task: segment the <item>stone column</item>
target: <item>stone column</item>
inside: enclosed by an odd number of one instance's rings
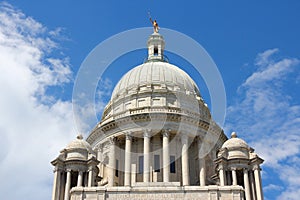
[[[135,185],[136,183],[136,164],[132,164],[131,167],[131,185]]]
[[[124,186],[130,186],[131,184],[130,175],[131,177],[131,150],[132,136],[128,134],[126,134],[125,149],[125,167],[124,182]]]
[[[263,198],[262,188],[261,181],[260,168],[261,167],[258,166],[254,167],[254,172],[255,184],[256,188],[257,200],[263,200]]]
[[[226,185],[228,185],[232,184],[231,180],[232,181],[231,175],[231,171],[226,171],[226,182],[227,180]]]
[[[253,171],[251,171],[253,170],[249,171],[250,183],[250,184],[252,195],[253,200],[256,200],[256,197],[255,184]]]
[[[189,177],[189,166],[188,149],[188,137],[187,135],[183,135],[181,136],[182,150],[181,154],[182,166],[182,185],[184,186],[188,186],[190,182]]]
[[[244,169],[243,172],[244,176],[244,180],[245,194],[246,200],[251,200],[251,192],[249,182],[248,170],[246,169]]]
[[[83,173],[85,174],[84,181],[84,187],[87,187],[88,185],[88,172]]]
[[[151,138],[150,133],[148,130],[145,130],[144,135],[144,165],[143,178],[143,182],[149,182],[150,180],[150,173],[149,175],[150,169],[150,136]]]
[[[237,179],[236,170],[234,167],[232,170],[232,185],[237,185]]]
[[[69,200],[70,191],[71,181],[71,171],[69,168],[67,171],[67,177],[66,181],[65,190],[64,200]]]
[[[203,146],[202,140],[198,139],[198,151],[199,167],[199,178],[200,186],[204,186],[206,185],[205,181],[206,183],[206,173],[205,164],[206,166],[205,162],[205,158],[202,152],[203,152],[201,148],[203,148],[202,144]]]
[[[90,187],[94,186],[93,183],[94,182],[93,179],[93,169],[89,169],[88,178],[88,187]]]
[[[166,129],[163,133],[163,182],[169,182],[170,167],[170,163],[169,146],[169,133]]]
[[[219,168],[219,172],[220,186],[224,186],[226,181],[225,182],[225,177],[224,170],[223,166],[220,166]]]
[[[116,138],[112,137],[110,138],[109,139],[110,147],[109,156],[108,173],[108,186],[113,186],[114,184],[114,180],[116,164],[115,152]]]
[[[60,192],[60,186],[61,172],[60,170],[56,168],[54,171],[54,181],[53,185],[52,200],[59,200]]]
[[[77,187],[78,187],[82,186],[83,178],[83,172],[81,171],[79,171],[78,176],[77,183]]]

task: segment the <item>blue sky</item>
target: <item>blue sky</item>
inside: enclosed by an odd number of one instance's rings
[[[141,0],[119,1],[57,1],[40,1],[36,0],[22,1],[13,0],[0,3],[0,108],[1,112],[0,119],[1,146],[0,159],[0,178],[7,181],[0,183],[0,199],[5,199],[4,195],[12,191],[12,200],[25,196],[29,199],[50,199],[53,179],[50,162],[67,143],[75,137],[77,131],[73,120],[72,105],[72,91],[77,72],[87,55],[100,43],[111,36],[126,30],[150,26],[148,19],[148,11],[157,19],[160,26],[182,32],[195,40],[203,46],[217,65],[223,79],[226,91],[227,113],[225,120],[224,129],[227,135],[234,131],[248,142],[265,161],[262,174],[264,187],[265,199],[298,199],[300,192],[300,133],[300,97],[299,93],[300,75],[299,36],[300,2],[295,0],[285,1],[276,0],[272,1],[149,1]],[[97,113],[101,112],[116,82],[126,71],[143,62],[147,50],[140,50],[122,56],[111,65],[103,76],[97,95]],[[175,55],[169,53],[170,62],[179,66],[190,74],[199,86],[202,96],[210,107],[210,98],[208,90],[200,76],[194,73],[193,68],[188,62]],[[38,189],[38,193],[32,193],[33,189]]]

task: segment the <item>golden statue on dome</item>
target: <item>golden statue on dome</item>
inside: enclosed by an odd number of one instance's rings
[[[149,17],[150,19],[150,23],[151,21],[154,31],[154,33],[158,33],[159,28],[158,24],[156,20],[153,21],[151,17],[150,12],[148,12]]]

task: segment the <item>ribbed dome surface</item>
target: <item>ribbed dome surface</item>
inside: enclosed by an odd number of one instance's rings
[[[189,75],[182,70],[175,66],[166,62],[149,62],[138,66],[134,68],[124,75],[118,83],[115,88],[112,94],[112,100],[116,98],[120,95],[125,93],[134,92],[138,92],[139,87],[147,85],[156,85],[166,87],[168,90],[192,94],[200,96],[199,90],[194,82]]]
[[[234,148],[249,148],[246,142],[243,140],[239,138],[231,138],[225,142],[222,146],[222,148],[229,148],[227,149]]]
[[[92,148],[89,143],[84,140],[83,140],[82,136],[79,135],[75,140],[68,144],[66,148],[67,150],[76,149],[84,149],[90,152],[92,149]]]
[[[222,148],[232,149],[233,148],[246,148],[248,149],[249,147],[245,141],[237,137],[237,135],[234,131],[233,133],[232,131],[231,138],[225,142],[222,146]]]

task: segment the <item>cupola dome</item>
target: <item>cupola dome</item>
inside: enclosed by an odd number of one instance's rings
[[[237,158],[249,158],[250,147],[248,145],[245,141],[237,137],[237,135],[234,131],[233,133],[232,131],[231,138],[225,142],[222,146],[222,149],[226,149],[227,153],[228,153],[227,156],[228,159]]]

